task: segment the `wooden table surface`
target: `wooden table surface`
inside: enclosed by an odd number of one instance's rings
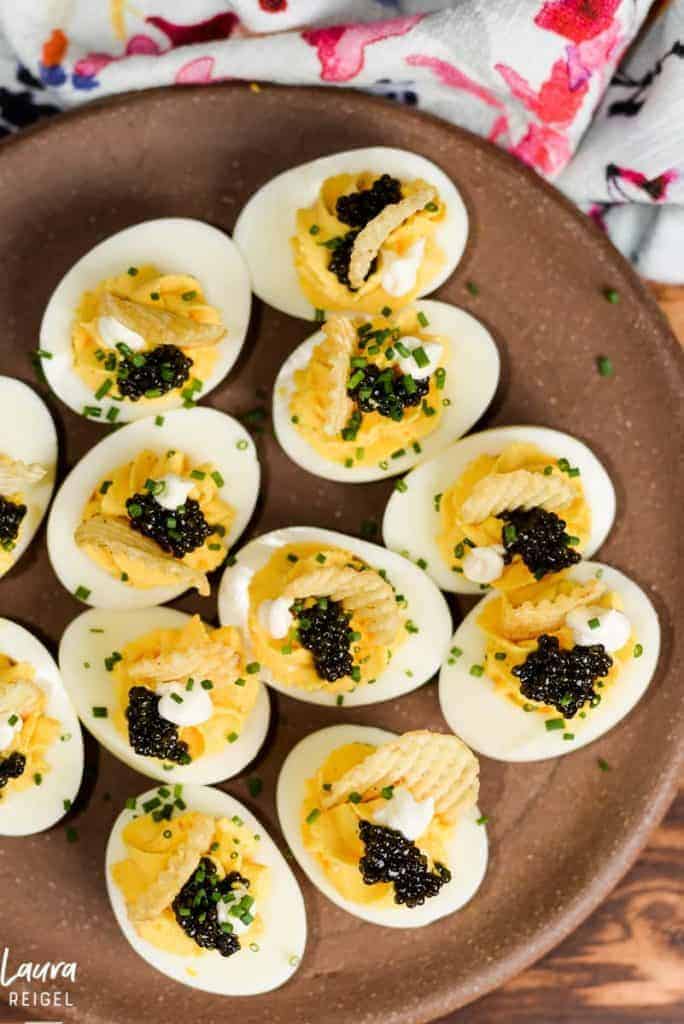
[[[677,799],[634,867],[601,906],[559,947],[497,991],[443,1020],[440,1024],[642,1024],[684,1023],[684,780]],[[684,286],[649,284],[679,339],[684,346]]]

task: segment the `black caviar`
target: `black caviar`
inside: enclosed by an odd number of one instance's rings
[[[328,264],[328,270],[336,276],[339,282],[345,286],[351,291],[356,291],[351,286],[349,278],[349,267],[354,241],[359,231],[351,230],[344,235],[334,239],[327,243],[332,250],[332,254]],[[365,281],[377,268],[377,258],[374,258],[364,278]]]
[[[399,180],[387,174],[383,175],[375,180],[370,188],[340,196],[336,204],[336,213],[339,220],[353,228],[362,228],[371,220],[384,210],[387,205],[399,203],[402,199],[401,184]]]
[[[237,872],[231,872],[222,879],[218,878],[215,862],[204,856],[190,878],[184,885],[173,901],[172,907],[178,924],[197,945],[205,949],[215,949],[224,957],[229,957],[240,950],[240,943],[230,923],[219,923],[216,906],[236,888],[245,889],[249,888],[249,881]],[[244,924],[251,924],[252,917],[249,912],[254,902],[252,897],[244,893],[238,901],[231,900],[231,909],[236,911],[230,916],[240,917]]]
[[[0,544],[5,550],[9,550],[13,547],[19,532],[20,525],[27,512],[27,507],[22,504],[15,503],[0,495]]]
[[[520,693],[527,698],[555,707],[567,719],[572,718],[588,700],[595,705],[600,699],[594,688],[596,680],[607,675],[614,661],[601,644],[583,646],[578,644],[569,650],[560,649],[558,637],[542,634],[538,639],[538,648],[530,653],[522,664],[513,667],[512,672],[520,681]]]
[[[364,883],[370,885],[382,882],[394,884],[395,902],[412,908],[423,904],[427,899],[437,895],[443,885],[451,880],[451,872],[443,865],[436,862],[433,871],[429,871],[427,857],[399,831],[362,819],[359,823],[359,835],[366,850],[358,864]]]
[[[0,789],[3,789],[8,783],[12,779],[20,777],[24,772],[26,765],[26,758],[24,754],[18,751],[13,751],[8,757],[0,760]]]
[[[159,503],[151,492],[136,493],[126,501],[126,509],[133,529],[156,542],[161,549],[179,559],[201,546],[214,530],[207,522],[197,501],[189,498],[175,510],[167,510]]]
[[[295,601],[291,610],[297,621],[297,635],[300,643],[313,654],[314,668],[321,679],[331,682],[352,674],[353,668],[353,659],[350,649],[354,632],[349,628],[350,614],[345,612],[341,604],[329,598],[322,597],[309,607],[305,607],[304,601]]]
[[[187,743],[178,739],[178,726],[163,717],[158,712],[159,697],[154,691],[142,686],[133,686],[129,692],[129,702],[125,712],[128,723],[129,742],[136,753],[146,756],[151,756],[179,764],[186,764],[191,761]]]
[[[529,570],[539,579],[548,573],[555,573],[580,562],[580,554],[569,543],[570,539],[566,531],[566,522],[554,513],[539,507],[528,510],[521,509],[503,512],[498,518],[503,519],[502,541],[505,548],[504,563],[509,564],[515,554],[519,554]]]
[[[356,403],[362,412],[377,412],[381,415],[397,421],[402,420],[405,408],[418,406],[429,392],[430,378],[416,380],[410,376],[410,384],[406,376],[401,374],[391,367],[382,370],[373,363],[364,366],[362,379],[354,382],[354,387],[348,388],[348,394]]]
[[[120,394],[132,401],[136,401],[143,397],[154,398],[180,387],[188,380],[193,363],[176,345],[164,344],[144,353],[135,353],[124,348],[125,354],[118,364],[117,383]]]

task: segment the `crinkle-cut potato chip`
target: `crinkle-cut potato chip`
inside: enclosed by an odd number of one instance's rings
[[[436,190],[429,185],[396,203],[389,204],[360,231],[354,241],[349,264],[349,281],[351,289],[358,289],[363,283],[373,261],[389,235],[411,216],[421,210],[437,196]]]
[[[341,316],[333,316],[327,320],[322,329],[327,341],[327,350],[330,354],[329,363],[330,388],[329,401],[324,427],[325,433],[332,436],[340,433],[348,421],[354,404],[347,394],[350,360],[356,341],[356,329],[350,320]]]
[[[389,645],[396,637],[401,621],[394,592],[390,584],[372,569],[359,570],[349,567],[329,567],[307,573],[294,579],[286,586],[283,596],[302,599],[308,597],[320,597],[325,596],[342,603],[346,610],[356,613],[379,643]]]
[[[97,514],[80,523],[73,536],[79,547],[90,545],[103,547],[113,554],[122,554],[135,559],[152,569],[159,569],[176,577],[188,585],[196,588],[201,596],[208,596],[210,592],[209,582],[205,574],[189,567],[179,560],[160,551],[155,542],[137,533],[121,518]]]
[[[604,593],[605,587],[598,579],[594,579],[578,586],[569,594],[558,594],[554,599],[546,599],[536,603],[528,601],[515,607],[505,595],[502,598],[502,632],[509,640],[520,640],[532,638],[546,632],[554,632],[561,628],[568,612],[575,608],[593,603]]]
[[[549,511],[561,508],[571,502],[576,495],[572,485],[558,474],[545,475],[541,473],[520,469],[505,473],[494,473],[482,478],[473,488],[472,492],[464,502],[461,509],[461,517],[465,523],[479,523],[491,516],[495,516],[506,510],[541,507]]]
[[[0,455],[0,494],[7,495],[20,492],[25,485],[31,485],[40,481],[46,474],[47,470],[41,465],[37,463],[27,464],[20,460],[12,460],[8,456]]]
[[[240,660],[239,652],[223,644],[211,644],[182,651],[168,651],[156,657],[142,657],[128,665],[128,675],[133,679],[144,679],[162,683],[194,675],[210,678],[218,673],[225,677],[236,676]]]
[[[130,907],[129,914],[131,920],[138,923],[156,919],[170,904],[198,865],[202,857],[209,848],[215,829],[215,820],[208,815],[198,813],[183,841],[170,856],[166,866],[143,894],[140,895]]]
[[[420,730],[407,733],[381,746],[337,780],[322,801],[324,808],[328,809],[346,800],[350,793],[360,793],[364,799],[375,799],[384,787],[401,785],[407,788],[417,800],[434,799],[435,813],[448,822],[455,822],[462,812],[475,805],[479,790],[479,763],[468,747],[457,736]]]
[[[216,344],[227,334],[223,324],[204,323],[166,310],[152,308],[148,305],[119,297],[109,292],[103,298],[102,307],[104,314],[113,317],[128,328],[142,335],[149,345],[172,344],[182,348],[191,348],[211,346]]]
[[[14,714],[26,716],[36,709],[41,704],[43,697],[41,689],[34,683],[28,680],[17,680],[0,686],[0,716],[4,717]]]

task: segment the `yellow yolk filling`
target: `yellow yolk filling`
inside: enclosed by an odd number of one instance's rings
[[[72,349],[74,370],[93,394],[109,379],[115,380],[116,370],[107,369],[107,356],[119,358],[119,353],[103,341],[98,330],[98,320],[102,313],[102,300],[106,293],[147,305],[156,310],[164,310],[187,317],[201,323],[219,324],[221,320],[218,310],[206,303],[200,283],[190,275],[171,274],[163,275],[153,265],[137,267],[134,276],[127,272],[100,282],[94,290],[85,292],[81,297],[72,327]],[[188,383],[194,378],[205,383],[212,374],[218,357],[218,346],[213,345],[181,349],[193,362]],[[158,398],[138,400],[149,405],[151,413],[173,404],[177,388]],[[108,398],[119,394],[115,385],[107,393]],[[150,351],[154,346],[148,346],[141,352]],[[150,295],[158,295],[159,299],[152,299]]]
[[[502,596],[489,601],[476,621],[487,635],[485,662],[485,672],[504,696],[520,707],[532,708],[544,715],[558,717],[558,709],[526,699],[520,692],[520,680],[512,674],[512,669],[525,661],[529,653],[537,648],[537,638],[514,641],[506,637],[502,625]],[[560,574],[548,580],[527,586],[514,593],[507,592],[506,598],[516,606],[529,601],[536,604],[544,600],[552,600],[560,594],[570,594],[579,584]],[[626,661],[631,658],[635,640],[633,635],[621,649],[611,654],[613,663],[607,675],[598,680],[595,687],[601,695],[615,684]],[[565,625],[560,629],[546,631],[548,635],[558,637],[560,649],[571,650],[575,645],[572,629]],[[619,594],[608,590],[593,603],[603,608],[621,611],[623,607]],[[581,711],[590,714],[590,706],[587,701]],[[573,727],[581,722],[577,716],[573,721]],[[497,654],[504,654],[505,658],[496,658]]]
[[[402,419],[396,421],[377,412],[362,413],[361,423],[353,439],[345,440],[341,433],[331,436],[324,429],[330,398],[330,363],[335,348],[327,338],[315,347],[308,365],[295,373],[295,387],[290,400],[290,412],[297,429],[315,450],[329,460],[343,463],[352,458],[354,465],[372,465],[390,460],[393,454],[408,448],[435,431],[441,420],[443,405],[440,385],[444,383],[444,367],[449,358],[447,339],[429,334],[419,322],[415,310],[407,309],[392,319],[377,316],[369,322],[373,331],[400,330],[399,341],[405,336],[438,343],[443,347],[440,367],[443,373],[432,373],[429,391],[417,406],[406,406]],[[380,345],[375,337],[365,344],[362,337],[351,357],[363,357],[383,370],[397,364],[396,337],[389,336]],[[350,366],[350,377],[355,373],[354,368]],[[360,321],[359,326],[370,321]],[[391,359],[386,354],[389,348]]]
[[[480,480],[493,473],[506,473],[521,469],[542,473],[546,471],[560,476],[572,486],[575,496],[568,506],[558,510],[557,515],[565,521],[567,534],[580,538],[574,547],[579,553],[585,549],[591,531],[591,511],[585,496],[580,476],[570,477],[559,468],[557,459],[530,443],[513,442],[497,456],[481,455],[469,464],[459,478],[443,493],[440,503],[440,532],[437,539],[443,559],[456,571],[460,568],[469,548],[468,540],[474,546],[502,545],[502,520],[492,515],[478,524],[465,523],[460,516],[462,506]],[[535,583],[535,578],[517,553],[498,579],[492,584],[495,588],[508,591]]]
[[[379,175],[366,173],[356,176],[341,173],[324,181],[313,207],[297,210],[296,234],[292,239],[295,263],[302,291],[315,308],[332,311],[358,310],[368,313],[379,313],[385,306],[396,307],[407,305],[430,284],[444,264],[445,257],[434,237],[436,227],[445,218],[446,208],[437,197],[434,202],[435,210],[423,209],[410,217],[387,238],[379,253],[377,270],[373,272],[357,291],[349,290],[328,268],[333,249],[324,243],[343,237],[352,229],[336,217],[336,203],[340,196],[370,188]],[[425,249],[413,289],[398,297],[391,295],[382,288],[381,280],[385,255],[404,257],[412,245],[425,238]],[[401,183],[402,195],[405,199],[426,186],[420,179]]]
[[[23,718],[21,731],[16,733],[10,745],[0,752],[0,762],[14,752],[18,752],[24,755],[26,759],[24,771],[18,778],[10,779],[0,792],[0,801],[5,800],[11,792],[21,792],[37,784],[36,778],[44,775],[51,769],[45,755],[51,744],[57,739],[60,729],[60,722],[46,714],[47,698],[41,688],[41,699],[37,707]],[[29,663],[13,661],[9,656],[0,653],[0,688],[21,681],[35,681],[35,670]]]
[[[359,862],[365,851],[358,834],[359,819],[373,820],[375,811],[387,802],[383,799],[363,800],[359,803],[346,802],[327,810],[320,809],[326,792],[323,786],[329,786],[371,754],[376,748],[371,745],[356,742],[344,745],[332,752],[316,773],[306,784],[306,796],[301,809],[301,830],[304,846],[316,859],[330,882],[344,899],[365,905],[390,906],[394,905],[394,893],[391,883],[365,884],[359,869]],[[453,869],[453,865],[448,864],[447,849],[453,829],[435,815],[425,833],[415,843],[428,858],[431,868],[436,861]]]
[[[322,568],[351,566],[360,569],[365,565],[358,557],[345,550],[311,543],[298,543],[280,547],[253,577],[249,586],[249,605],[248,628],[254,654],[258,662],[269,669],[275,679],[284,684],[309,691],[324,689],[334,694],[350,692],[360,685],[370,685],[387,666],[393,654],[403,640],[402,630],[390,647],[377,645],[355,613],[351,616],[349,628],[360,636],[351,646],[354,663],[359,669],[360,675],[358,681],[346,676],[334,682],[327,682],[317,674],[312,653],[300,644],[295,635],[296,622],[288,637],[277,639],[272,637],[260,622],[259,609],[263,601],[276,599],[281,596],[286,585],[292,580]],[[322,563],[317,556],[324,558]]]
[[[165,868],[172,853],[183,843],[197,816],[194,812],[188,812],[170,820],[155,821],[150,813],[132,820],[124,829],[122,837],[126,848],[126,859],[114,864],[111,870],[113,879],[120,889],[129,907],[145,892]],[[213,839],[204,855],[210,857],[216,865],[219,879],[235,870],[250,882],[248,893],[255,898],[254,922],[238,937],[243,948],[263,933],[263,922],[258,909],[268,897],[270,868],[257,862],[259,839],[239,818],[217,818]],[[141,938],[166,952],[182,956],[200,956],[203,951],[183,930],[177,922],[171,905],[177,893],[172,893],[165,911],[152,920],[136,923],[136,929]]]
[[[258,681],[254,675],[245,674],[242,641],[239,631],[231,626],[211,629],[196,615],[181,629],[155,630],[129,643],[119,652],[122,656],[113,669],[113,679],[116,687],[118,702],[113,717],[116,727],[128,738],[128,725],[125,712],[129,702],[129,692],[132,687],[141,685],[156,690],[155,680],[142,677],[131,678],[129,671],[132,665],[141,659],[155,658],[172,653],[180,654],[220,644],[225,647],[229,659],[231,651],[239,654],[236,671],[212,672],[209,680],[212,684],[210,694],[214,709],[210,719],[196,726],[182,726],[178,728],[179,740],[186,742],[192,759],[221,752],[241,734],[258,696]],[[205,676],[193,676],[193,686],[200,686]],[[176,682],[187,683],[187,674]]]
[[[122,517],[128,520],[126,501],[136,493],[145,493],[146,480],[157,480],[168,474],[175,474],[193,482],[193,489],[188,496],[197,501],[208,524],[219,528],[221,534],[228,531],[235,515],[233,508],[218,496],[219,486],[211,475],[215,468],[209,464],[194,465],[188,456],[178,451],[170,451],[160,454],[144,449],[132,461],[119,467],[99,482],[84,509],[81,521],[85,521],[97,514]],[[143,589],[177,583],[177,578],[161,569],[154,569],[137,559],[121,553],[115,554],[97,545],[83,545],[90,558],[111,575],[118,579],[122,578],[132,587]],[[179,560],[193,569],[207,573],[218,567],[224,560],[227,551],[217,532],[209,536],[202,545]]]

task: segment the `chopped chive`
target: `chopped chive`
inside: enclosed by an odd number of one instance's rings
[[[602,356],[598,356],[596,360],[597,368],[600,376],[605,377],[611,377],[614,373],[614,369],[612,361],[608,357]]]
[[[401,493],[405,493],[408,489],[408,486],[406,482],[402,477],[395,482],[395,490]]]
[[[426,327],[429,325],[429,321],[425,314],[420,310],[417,315],[417,319],[419,323],[422,327]]]
[[[357,804],[361,802],[362,798],[361,794],[356,791],[351,791],[348,795],[347,799],[349,803]]]
[[[164,417],[160,415],[155,416],[155,424],[160,427],[164,424]]]
[[[255,674],[259,672],[261,667],[259,662],[252,662],[246,665],[246,670],[248,674]]]
[[[633,657],[638,658],[642,656],[643,652],[643,647],[641,643],[636,643],[633,649]]]
[[[211,476],[214,481],[216,486],[220,488],[224,486],[225,482],[223,476],[216,470],[211,473]]]
[[[137,267],[133,266],[132,266],[128,268],[127,272],[129,276],[137,276],[138,272],[139,272]]]
[[[341,694],[339,694],[336,699],[336,702],[337,706],[342,706],[344,703],[344,696]]]
[[[103,706],[93,706],[92,711],[94,718],[104,718],[108,717],[108,711],[107,707]]]
[[[489,819],[487,815],[481,815],[476,821],[477,826],[478,825],[484,825],[488,823]]]
[[[617,304],[620,300],[620,296],[619,292],[615,289],[611,288],[605,288],[603,291],[604,298],[611,304]]]
[[[65,832],[66,836],[67,842],[71,843],[75,843],[78,839],[78,832],[76,828],[72,827],[68,827]]]
[[[381,789],[381,796],[386,800],[392,799],[394,792],[394,787],[390,785],[391,786],[386,786]]]
[[[469,670],[469,674],[475,677],[482,677],[484,674],[484,666],[480,664],[472,664]]]
[[[606,772],[611,770],[611,766],[607,761],[602,758],[598,758],[597,761],[598,766],[601,771]]]
[[[85,602],[89,597],[91,593],[90,589],[86,588],[85,586],[79,585],[75,591],[75,597]]]
[[[183,301],[192,301],[197,298],[197,294],[198,294],[196,290],[190,290],[182,293],[181,297]]]
[[[308,825],[313,824],[317,819],[320,815],[321,811],[317,808],[315,808],[310,811],[305,820]]]
[[[545,727],[548,732],[556,731],[565,729],[565,720],[562,718],[556,718],[545,721]]]
[[[587,624],[590,629],[594,630],[600,627],[600,620],[598,617],[594,617],[589,619]]]
[[[102,414],[102,410],[100,407],[88,405],[83,407],[83,415],[90,418],[100,418]]]

